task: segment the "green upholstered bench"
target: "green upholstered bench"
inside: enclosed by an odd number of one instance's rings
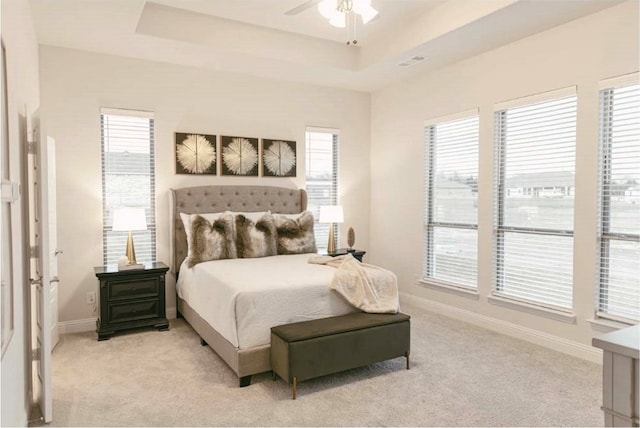
[[[292,395],[295,400],[297,392],[297,382],[350,369],[401,356],[405,356],[407,360],[406,368],[409,369],[410,333],[410,316],[402,313],[392,314],[375,314],[359,312],[345,315],[271,327],[271,365],[275,381],[277,375],[292,385]]]

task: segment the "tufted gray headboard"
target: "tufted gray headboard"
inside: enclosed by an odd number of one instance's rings
[[[223,186],[211,185],[209,186],[200,186],[177,189],[171,189],[171,251],[172,271],[177,273],[187,254],[187,243],[186,236],[180,213],[187,213],[191,214],[220,212],[225,211],[248,212],[270,211],[276,213],[295,214],[307,209],[307,195],[305,189],[292,189],[269,186]]]

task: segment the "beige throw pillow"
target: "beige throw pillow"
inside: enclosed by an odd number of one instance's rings
[[[272,214],[265,214],[259,219],[254,221],[241,214],[235,215],[235,225],[237,254],[239,258],[256,258],[277,255],[276,242],[276,228]]]
[[[317,249],[314,234],[314,219],[311,212],[305,211],[296,217],[289,215],[274,215],[275,222],[277,230],[277,254],[293,254],[316,253]]]
[[[237,258],[237,252],[234,240],[233,227],[233,216],[229,213],[225,213],[217,219],[210,221],[197,214],[191,215],[191,254],[188,259],[188,266],[192,267],[201,262],[213,260]]]

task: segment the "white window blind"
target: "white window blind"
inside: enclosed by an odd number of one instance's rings
[[[574,88],[571,95],[565,94],[547,99],[536,96],[534,101],[521,100],[520,105],[497,110],[494,116],[494,133],[496,153],[495,230],[495,240],[496,246],[494,295],[561,310],[572,310],[573,260],[573,226],[575,185],[576,97]]]
[[[636,83],[602,89],[600,93],[600,226],[599,230],[600,250],[597,302],[596,306],[600,316],[630,320],[640,320],[640,86],[635,78]]]
[[[308,197],[308,210],[312,212],[315,220],[314,230],[317,247],[319,252],[325,252],[327,247],[329,232],[329,224],[318,223],[320,205],[338,205],[338,147],[339,131],[334,129],[307,128],[306,135],[306,189]],[[334,225],[334,231],[337,243],[339,243],[337,225]]]
[[[155,187],[154,150],[154,119],[151,113],[122,110],[102,109],[101,114],[102,170],[103,204],[103,261],[105,265],[116,264],[119,258],[126,253],[127,232],[113,232],[112,227],[114,209],[121,207],[136,207],[145,209],[147,225],[147,230],[133,232],[137,262],[145,262],[156,261]]]
[[[478,150],[479,119],[477,113],[472,116],[438,123],[425,127],[425,184],[426,194],[423,266],[423,276],[428,279],[475,288],[477,288],[477,246]]]

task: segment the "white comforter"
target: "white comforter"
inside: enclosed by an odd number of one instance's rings
[[[189,269],[185,263],[181,266],[177,287],[178,295],[190,305],[210,325],[236,347],[242,349],[270,344],[270,328],[277,325],[344,314],[358,311],[343,298],[329,287],[336,269],[328,266],[308,263],[308,259],[315,254],[300,254],[248,259],[234,259],[203,262]]]

